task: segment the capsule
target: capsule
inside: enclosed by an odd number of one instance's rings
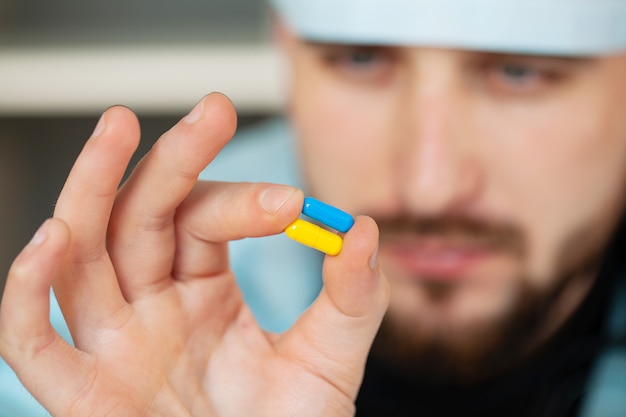
[[[292,239],[302,244],[313,248],[330,255],[337,255],[341,250],[343,241],[341,237],[310,222],[301,219],[297,219],[285,229],[286,235]]]
[[[311,197],[305,197],[302,214],[320,222],[329,227],[343,233],[347,232],[354,224],[354,218],[349,214],[325,203]]]

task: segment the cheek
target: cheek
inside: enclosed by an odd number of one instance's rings
[[[330,203],[338,205],[349,211],[357,211],[367,205],[366,200],[384,199],[383,193],[389,189],[391,147],[393,142],[384,138],[393,137],[393,121],[390,116],[389,108],[394,106],[393,98],[376,91],[363,91],[357,88],[347,88],[328,81],[302,83],[296,86],[291,109],[303,165],[304,177],[310,192]]]
[[[506,197],[504,203],[523,225],[529,241],[528,276],[536,280],[535,286],[547,285],[546,280],[568,266],[562,265],[564,252],[576,249],[577,253],[570,253],[570,258],[587,256],[604,242],[621,210],[626,173],[626,125],[607,100],[594,100],[592,96],[583,105],[580,100],[568,100],[527,111],[512,111],[503,117],[498,128],[503,133],[493,147],[499,151],[492,170],[500,175],[492,177],[499,194]],[[571,242],[575,235],[580,242]],[[585,235],[581,242],[580,233],[584,231]],[[510,126],[519,127],[515,131]]]

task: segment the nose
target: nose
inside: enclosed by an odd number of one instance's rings
[[[463,108],[468,102],[460,88],[456,87],[452,75],[440,74],[428,80],[419,80],[428,87],[415,86],[408,93],[404,115],[407,119],[404,145],[400,149],[399,180],[400,199],[405,211],[414,215],[431,217],[453,212],[462,211],[479,197],[484,178],[473,137],[469,129],[472,124],[463,122]]]

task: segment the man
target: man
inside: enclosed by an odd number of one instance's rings
[[[277,40],[289,65],[289,128],[281,124],[268,126],[269,141],[237,140],[201,176],[215,180],[227,168],[238,173],[228,179],[292,184],[321,199],[360,216],[345,237],[341,255],[324,259],[322,290],[310,283],[307,291],[284,294],[266,287],[283,286],[316,272],[311,252],[283,239],[275,251],[266,239],[246,240],[233,249],[233,268],[243,290],[242,300],[227,259],[227,241],[280,233],[300,212],[303,193],[296,188],[269,184],[196,182],[196,178],[234,132],[234,113],[225,98],[211,94],[159,140],[118,193],[117,185],[138,138],[137,121],[128,110],[117,107],[106,111],[73,169],[57,203],[54,219],[46,222],[14,264],[8,278],[0,319],[0,351],[25,385],[53,415],[353,415],[451,415],[598,416],[623,414],[624,360],[619,344],[623,339],[623,225],[626,178],[626,39],[624,2],[505,2],[277,1]],[[67,345],[49,326],[47,299],[51,282],[77,348]],[[295,298],[289,319],[278,306]],[[247,162],[251,155],[259,162],[257,175]],[[285,136],[294,132],[293,154]]]

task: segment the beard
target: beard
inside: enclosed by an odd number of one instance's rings
[[[517,298],[501,316],[455,326],[440,323],[436,328],[424,326],[418,318],[399,317],[390,312],[385,316],[372,348],[372,356],[381,359],[399,371],[435,382],[471,383],[496,375],[511,368],[513,364],[519,363],[526,354],[528,342],[539,333],[556,295],[543,294],[527,286],[521,286],[517,290]],[[437,302],[441,302],[455,290],[451,288],[424,289]]]
[[[572,287],[589,281],[597,267],[604,239],[589,239],[588,229],[582,226],[565,240],[555,259],[560,268],[551,280],[538,280],[522,273],[512,281],[517,285],[512,290],[513,297],[506,307],[496,315],[462,323],[448,323],[444,320],[430,326],[418,317],[403,315],[391,308],[385,317],[372,347],[371,356],[393,368],[397,372],[437,383],[451,382],[458,384],[476,383],[520,366],[537,348],[531,344],[545,332],[546,323],[559,303]],[[523,265],[528,252],[524,235],[520,229],[508,224],[494,224],[479,219],[459,217],[436,219],[419,219],[397,218],[391,221],[379,220],[382,241],[397,239],[410,234],[413,239],[430,237],[472,245],[480,245],[508,253]],[[455,281],[419,279],[412,283],[432,307],[442,306],[453,298],[459,287]],[[550,286],[541,289],[531,286],[530,282],[552,282]]]

